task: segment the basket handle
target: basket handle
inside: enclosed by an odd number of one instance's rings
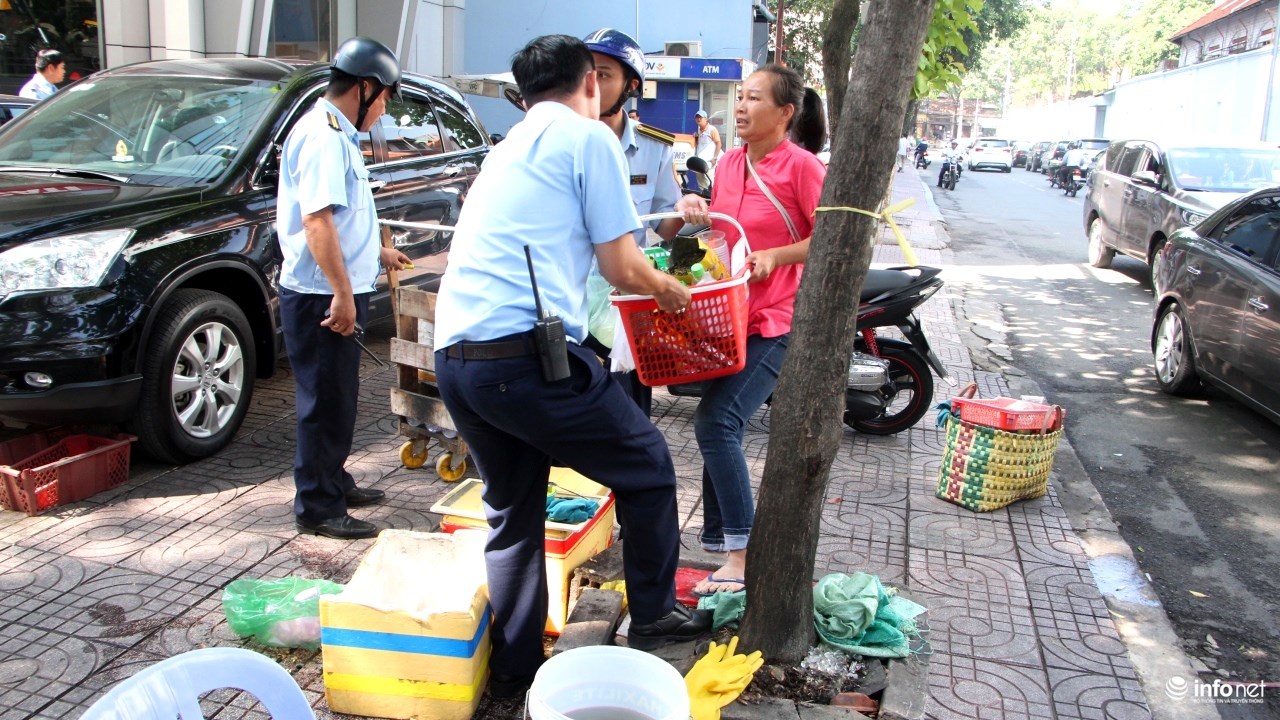
[[[729,222],[738,230],[741,243],[734,246],[731,264],[739,256],[738,247],[743,247],[746,251],[740,255],[744,259],[752,251],[744,227],[734,218],[726,214],[714,212],[709,212],[708,217]],[[683,219],[684,215],[678,212],[663,212],[642,215],[638,216],[642,223],[647,223],[653,220],[674,219]],[[729,269],[733,273],[733,268]]]
[[[957,393],[956,397],[968,399],[975,398],[978,387],[976,382],[969,382]]]

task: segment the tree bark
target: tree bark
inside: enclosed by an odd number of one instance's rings
[[[880,220],[850,212],[818,212],[812,244],[798,295],[789,347],[771,409],[771,429],[756,522],[749,543],[746,583],[749,599],[742,627],[742,647],[761,650],[769,661],[794,664],[804,657],[814,640],[812,582],[819,530],[830,467],[842,434],[843,401],[850,350],[854,340],[858,299],[870,260]],[[852,78],[843,100],[839,134],[821,198],[821,206],[844,206],[874,210],[889,185],[900,130],[928,24],[933,16],[934,0],[872,0],[854,60]]]
[[[918,133],[916,125],[916,117],[919,105],[919,100],[915,99],[911,99],[908,103],[904,116],[902,128],[902,132],[915,137],[925,137],[923,132]]]
[[[849,82],[849,74],[852,57],[850,47],[853,34],[857,27],[860,12],[858,0],[834,0],[828,23],[823,35],[822,50],[823,76],[827,91],[828,130],[833,149],[841,115],[841,103],[834,100],[844,98]]]

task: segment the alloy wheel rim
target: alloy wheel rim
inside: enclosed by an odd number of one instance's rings
[[[220,432],[229,425],[239,406],[244,386],[244,358],[239,340],[231,328],[221,322],[214,321],[198,326],[184,340],[180,346],[171,375],[171,411],[185,433],[196,438],[209,438]]]
[[[1103,252],[1101,238],[1100,220],[1096,220],[1090,225],[1089,240],[1089,258],[1092,264],[1100,260]]]
[[[1155,361],[1158,377],[1163,383],[1170,384],[1181,368],[1182,353],[1184,338],[1180,319],[1176,311],[1170,310],[1161,322],[1157,338],[1155,353]]]

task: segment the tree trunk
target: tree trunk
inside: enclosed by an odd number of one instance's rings
[[[926,135],[922,132],[917,132],[916,121],[916,117],[919,105],[919,99],[911,99],[908,103],[904,116],[902,128],[902,132],[914,137],[921,138]]]
[[[823,35],[822,50],[823,76],[827,91],[828,129],[834,151],[841,113],[841,103],[836,100],[845,98],[848,85],[851,56],[850,46],[853,34],[857,27],[860,12],[858,0],[834,0],[828,23]]]
[[[771,410],[771,430],[756,523],[750,539],[746,577],[749,600],[742,626],[742,648],[762,650],[769,661],[794,664],[805,656],[814,639],[812,578],[828,474],[842,434],[843,401],[849,357],[855,334],[857,304],[881,221],[864,215],[839,211],[818,213],[812,243],[798,296],[789,347]],[[934,0],[873,0],[855,57],[850,86],[844,96],[839,138],[821,198],[821,206],[844,206],[874,210],[889,182],[902,120],[929,22],[933,16]]]

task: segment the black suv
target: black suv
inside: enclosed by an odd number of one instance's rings
[[[283,346],[276,289],[281,260],[274,221],[279,149],[290,127],[321,95],[328,79],[327,66],[268,59],[162,60],[103,71],[72,85],[0,129],[0,417],[41,424],[72,421],[125,423],[154,457],[176,463],[213,454],[233,439],[249,405],[257,378],[271,376]],[[439,82],[410,74],[379,124],[361,138],[381,219],[452,224],[489,148],[488,136],[460,94]],[[400,274],[404,283],[426,284],[442,274],[448,234],[397,230],[390,236],[415,262],[416,269]],[[374,318],[391,314],[384,277],[370,309]]]

